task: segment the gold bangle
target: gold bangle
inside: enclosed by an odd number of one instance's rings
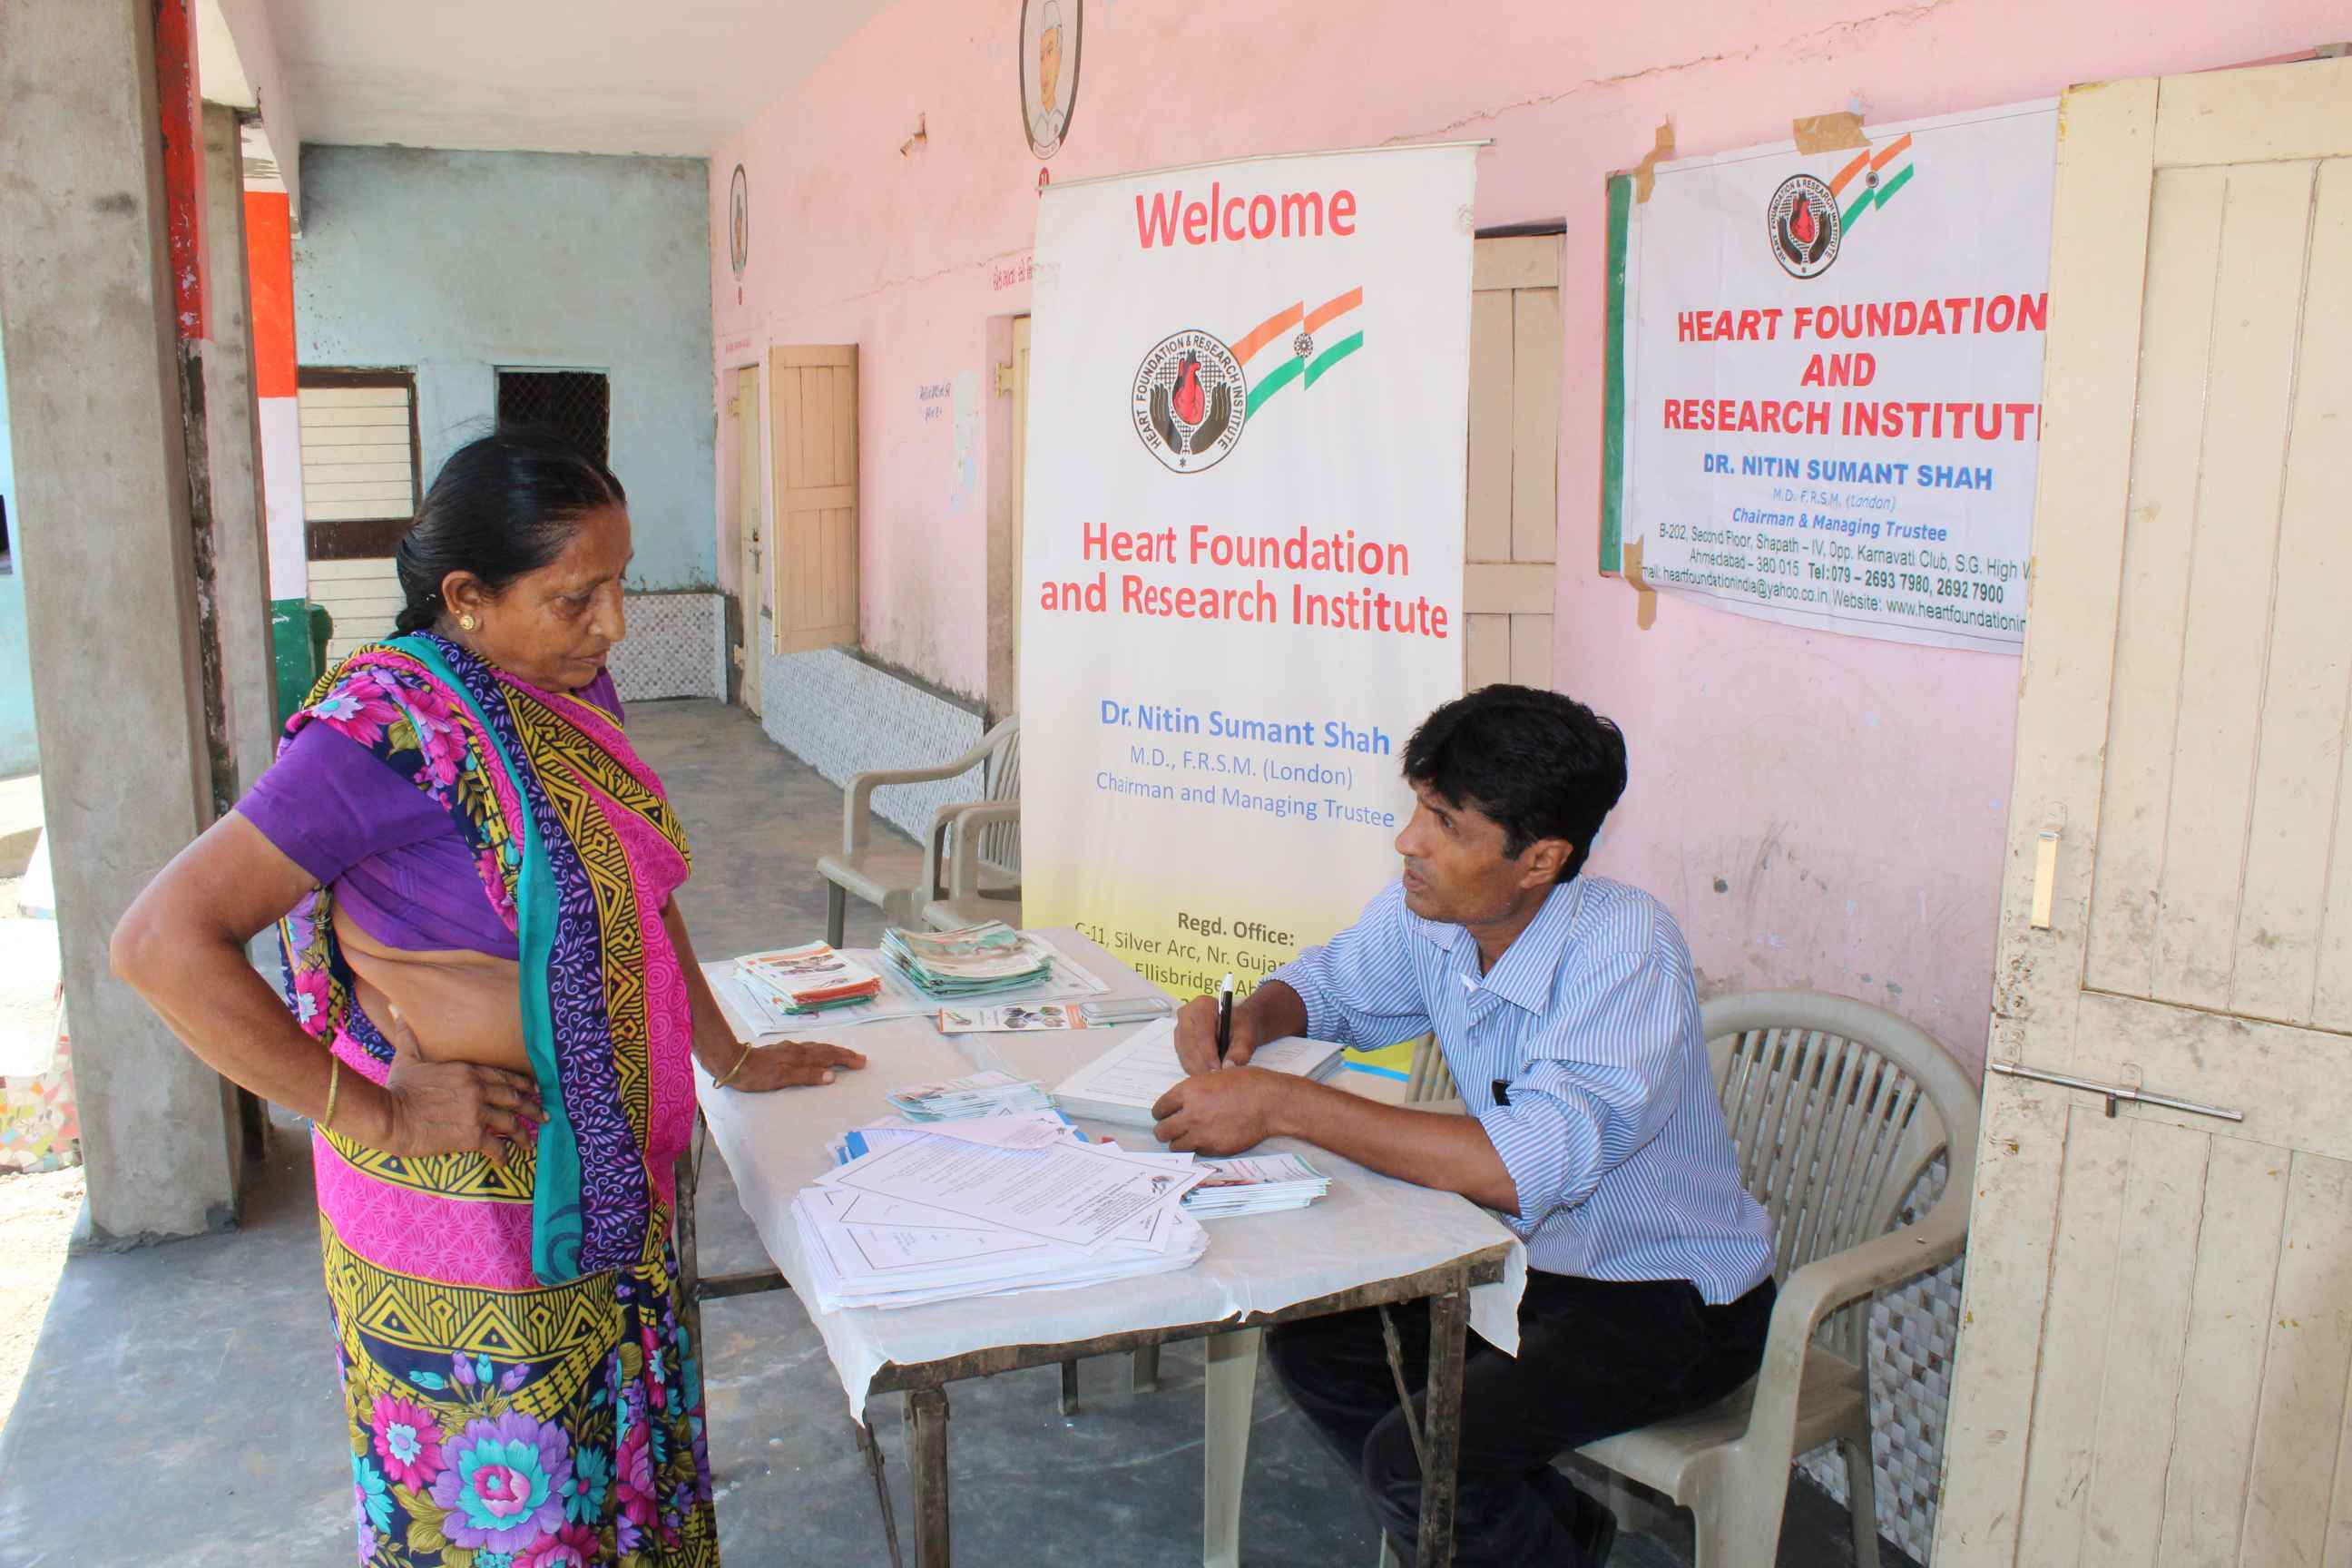
[[[739,1072],[749,1059],[754,1048],[751,1044],[746,1043],[738,1060],[730,1068],[728,1074],[715,1080],[714,1088],[725,1088]]]
[[[319,1123],[321,1130],[331,1130],[331,1124],[336,1110],[340,1083],[340,1058],[330,1051],[331,1065],[330,1086],[325,1111]]]

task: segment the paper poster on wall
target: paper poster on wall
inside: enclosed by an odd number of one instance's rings
[[[1074,926],[1179,995],[1209,990],[1230,970],[1246,984],[1346,923],[1399,866],[1391,845],[1412,799],[1398,774],[1405,738],[1432,707],[1458,693],[1475,148],[1453,145],[1280,158],[1055,185],[1040,202],[1034,300],[1021,649],[1024,921]]]
[[[1650,587],[1771,621],[1926,645],[2012,652],[2023,643],[2038,454],[2056,122],[2055,104],[2039,103],[1869,129],[1866,146],[1801,154],[1790,142],[1657,166],[1650,199],[1633,208],[1626,250],[1623,535],[1626,563]]]

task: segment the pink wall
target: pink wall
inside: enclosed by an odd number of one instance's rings
[[[1424,139],[1492,137],[1480,163],[1479,226],[1566,220],[1557,685],[1621,720],[1631,739],[1634,776],[1597,864],[1660,895],[1685,922],[1706,990],[1807,984],[1877,1000],[1919,1021],[1971,1062],[1982,1054],[2012,746],[2017,659],[1799,632],[1664,597],[1651,630],[1636,630],[1629,591],[1596,572],[1603,181],[1640,159],[1666,119],[1685,155],[1786,138],[1790,117],[1853,107],[1875,123],[2054,95],[2074,81],[2199,69],[2302,50],[2345,32],[2338,0],[2275,0],[2229,7],[1960,0],[1871,9],[1846,0],[1611,8],[1527,4],[1433,12],[1423,0],[1094,1],[1087,5],[1077,108],[1051,174],[1063,180],[1233,156]],[[754,362],[771,342],[860,344],[865,645],[877,656],[967,694],[984,687],[985,426],[1003,405],[984,395],[971,482],[959,484],[952,397],[924,397],[968,371],[987,387],[990,320],[1028,309],[1027,286],[999,278],[1028,254],[1038,171],[1015,120],[1019,0],[902,0],[713,155],[715,340],[721,366]],[[751,188],[751,248],[740,294],[728,260],[727,183],[740,160]],[[928,140],[902,156],[920,117]]]

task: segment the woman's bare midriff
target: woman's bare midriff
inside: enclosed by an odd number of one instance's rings
[[[412,1031],[425,1059],[464,1061],[530,1073],[519,1007],[519,966],[515,961],[467,951],[414,951],[393,948],[371,937],[339,909],[333,920],[338,942],[357,980],[360,1008],[381,1026],[395,1016]]]

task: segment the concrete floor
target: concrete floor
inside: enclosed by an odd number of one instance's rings
[[[0,1563],[15,1568],[334,1563],[352,1560],[352,1510],[302,1123],[281,1118],[264,1174],[250,1185],[241,1230],[140,1252],[70,1258],[17,1405],[0,1439]],[[1201,1358],[1196,1346],[1171,1346],[1158,1394],[1129,1394],[1123,1363],[1099,1359],[1082,1367],[1080,1415],[1061,1417],[1051,1368],[958,1385],[952,1392],[953,1517],[960,1560],[970,1563],[1181,1568],[1199,1562]],[[887,1563],[867,1476],[850,1440],[845,1400],[819,1341],[795,1298],[781,1293],[710,1303],[705,1310],[710,1429],[724,1554],[732,1565]],[[711,702],[667,702],[635,710],[630,731],[668,784],[698,852],[694,879],[680,897],[704,957],[822,935],[824,897],[810,861],[839,835],[840,793],[769,742],[748,716]],[[1349,1484],[1267,1379],[1260,1382],[1244,1527],[1245,1563],[1370,1567],[1377,1545]],[[703,1268],[714,1273],[765,1261],[719,1160],[707,1165],[700,1214]],[[1850,1563],[1843,1511],[1805,1482],[1794,1483],[1780,1562],[1792,1568]],[[1621,1538],[1612,1568],[1668,1568],[1691,1563],[1686,1526]],[[898,1411],[887,1400],[874,1410],[903,1521],[908,1518]],[[879,935],[873,911],[853,905],[849,942],[867,946]]]

